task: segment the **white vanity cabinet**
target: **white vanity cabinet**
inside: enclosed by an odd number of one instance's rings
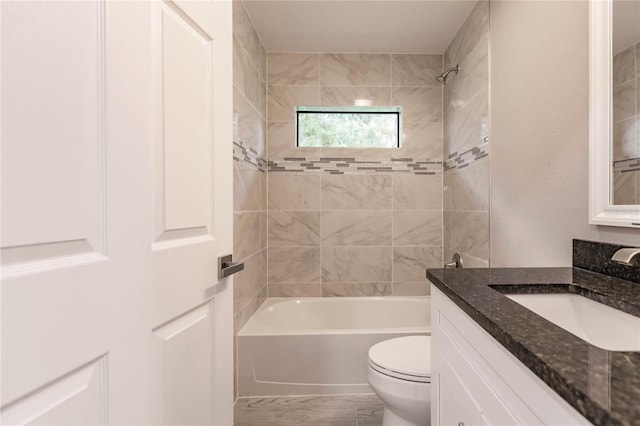
[[[582,416],[547,385],[536,376],[484,330],[436,287],[431,285],[432,358],[432,425],[474,426],[479,425],[590,425],[589,421]]]

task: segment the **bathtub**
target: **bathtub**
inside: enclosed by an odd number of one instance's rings
[[[238,390],[240,396],[265,396],[367,393],[372,392],[367,383],[367,360],[369,348],[374,344],[390,338],[411,335],[430,335],[430,297],[333,297],[329,298],[269,298],[238,333],[237,343],[238,363]]]

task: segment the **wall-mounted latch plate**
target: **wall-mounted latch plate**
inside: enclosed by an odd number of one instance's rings
[[[244,261],[233,263],[233,258],[231,254],[225,255],[218,258],[218,277],[220,280],[243,270],[244,270]]]

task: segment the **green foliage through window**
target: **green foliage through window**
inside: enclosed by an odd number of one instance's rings
[[[298,107],[296,111],[297,121],[297,146],[302,147],[333,147],[356,148],[399,148],[400,122],[400,107]]]

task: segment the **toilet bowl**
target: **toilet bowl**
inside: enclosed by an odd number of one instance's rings
[[[423,426],[430,425],[430,381],[430,352],[431,340],[430,336],[408,336],[383,341],[371,347],[369,351],[368,370],[368,380],[371,387],[384,403],[383,426]]]

